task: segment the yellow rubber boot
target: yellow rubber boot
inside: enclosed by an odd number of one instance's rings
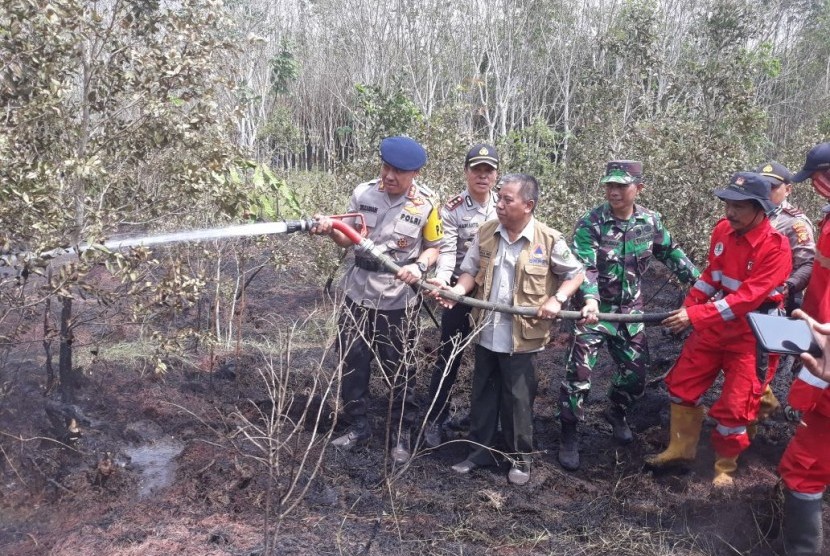
[[[761,397],[759,409],[757,416],[757,421],[760,422],[766,420],[777,411],[781,407],[779,402],[768,384]]]
[[[718,455],[714,467],[715,471],[715,475],[712,482],[715,487],[722,488],[731,487],[733,484],[733,477],[730,475],[737,470],[737,462],[738,456],[732,457],[726,457]]]
[[[692,461],[695,457],[704,415],[703,407],[691,407],[673,403],[671,407],[670,428],[670,439],[668,447],[663,452],[645,458],[646,465],[652,468],[660,469],[670,467],[679,463]]]
[[[759,408],[755,422],[748,425],[747,429],[747,433],[751,441],[757,434],[757,428],[759,423],[767,419],[782,407],[768,384],[761,397]]]

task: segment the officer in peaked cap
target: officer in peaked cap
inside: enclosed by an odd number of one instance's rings
[[[777,206],[768,215],[772,226],[787,237],[792,251],[792,272],[784,284],[782,293],[785,297],[785,310],[788,315],[801,305],[801,293],[806,287],[813,269],[815,251],[814,234],[812,224],[803,212],[788,202],[788,197],[792,190],[792,173],[783,165],[775,161],[769,161],[757,167],[754,171],[767,179],[770,184],[770,200]],[[765,420],[781,406],[768,385],[763,394],[758,415],[759,421]],[[773,369],[780,357],[770,354],[769,364]],[[754,424],[749,429],[750,437],[754,437],[758,426]],[[796,360],[794,373],[800,366],[800,362]],[[795,415],[790,411],[786,411],[785,415]]]
[[[368,441],[372,435],[372,427],[367,414],[371,361],[379,361],[385,375],[393,385],[394,415],[389,425],[395,440],[391,453],[393,462],[403,463],[410,458],[410,430],[418,413],[414,392],[415,382],[414,355],[411,351],[420,324],[416,317],[421,299],[411,285],[422,279],[438,257],[438,247],[443,236],[443,227],[434,193],[415,179],[428,159],[424,148],[410,137],[398,136],[384,139],[378,148],[381,160],[380,178],[356,186],[346,212],[360,214],[362,218],[345,221],[355,228],[366,232],[368,238],[402,269],[394,275],[366,252],[356,252],[340,284],[345,297],[339,323],[339,344],[344,365],[341,386],[344,413],[351,426],[346,433],[331,442],[335,446],[346,450]],[[313,233],[329,235],[339,246],[346,248],[353,246],[348,236],[333,228],[330,217],[317,215]]]
[[[770,183],[763,175],[750,172],[739,172],[733,175],[727,187],[714,190],[714,194],[725,202],[726,217],[717,223],[711,236],[707,267],[684,300],[683,306],[662,323],[676,334],[692,325],[693,331],[685,342],[681,354],[665,379],[671,400],[670,443],[665,451],[646,458],[647,465],[653,468],[665,468],[695,459],[704,413],[699,402],[723,369],[724,381],[720,397],[710,407],[708,415],[717,422],[710,439],[716,455],[713,484],[717,489],[732,486],[739,456],[750,444],[748,426],[756,421],[761,395],[774,374],[760,371],[766,366],[766,358],[758,356],[757,343],[746,319],[746,313],[758,310],[774,310],[782,305],[783,297],[779,289],[791,273],[791,252],[787,238],[771,226],[766,214],[776,207],[770,200]]]
[[[496,219],[496,195],[494,191],[498,177],[499,157],[495,147],[488,144],[476,144],[469,149],[464,160],[465,190],[448,201],[442,208],[441,214],[444,227],[444,237],[442,241],[434,279],[429,280],[433,285],[442,286],[455,285],[455,280],[461,273],[460,268],[466,254],[478,232],[479,226],[485,222]],[[466,340],[471,331],[470,321],[471,305],[458,304],[442,312],[441,325],[441,344],[433,370],[427,403],[432,408],[427,417],[427,427],[424,433],[424,440],[429,447],[437,447],[443,440],[443,425],[448,415],[448,401],[461,361],[460,345],[466,345]]]
[[[642,274],[652,257],[667,266],[681,282],[691,285],[699,275],[698,270],[672,238],[662,221],[661,215],[637,203],[636,199],[645,186],[643,182],[643,163],[633,160],[611,160],[599,182],[604,185],[606,201],[581,217],[574,228],[573,252],[586,268],[586,277],[579,290],[584,303],[581,310],[585,319],[575,325],[565,369],[565,377],[560,386],[559,416],[562,432],[558,456],[560,464],[567,470],[577,470],[580,464],[578,434],[579,422],[584,421],[584,403],[591,390],[591,377],[600,349],[604,343],[616,364],[608,395],[610,401],[603,415],[612,426],[612,435],[617,442],[627,444],[634,439],[625,414],[644,392],[650,360],[644,325],[640,323],[621,323],[599,320],[596,313],[643,313],[643,299],[641,290]]]

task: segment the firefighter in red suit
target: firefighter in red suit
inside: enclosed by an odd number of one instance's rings
[[[823,208],[823,217],[819,225],[816,241],[816,251],[813,268],[802,305],[802,310],[816,320],[823,323],[830,322],[830,262],[830,203]],[[792,179],[795,183],[811,178],[812,184],[818,194],[830,201],[830,143],[822,143],[814,147],[808,154],[804,168]]]
[[[794,312],[794,316],[800,316],[810,322],[817,340],[823,347],[824,355],[818,360],[806,354],[801,356],[805,364],[791,386],[788,401],[793,408],[803,413],[802,422],[798,427],[783,456],[778,469],[785,487],[784,518],[784,543],[787,555],[822,554],[822,500],[825,488],[830,482],[830,387],[830,342],[826,337],[830,332],[830,324],[819,325],[807,315],[823,323],[830,323],[830,204],[824,210],[824,216],[819,228],[814,266],[802,306],[803,313]],[[810,176],[814,189],[821,195],[830,201],[830,143],[821,143],[808,153],[804,169],[795,176],[794,181],[803,181]]]
[[[687,296],[682,307],[662,323],[676,334],[691,325],[693,330],[666,379],[671,402],[670,444],[664,452],[645,458],[647,465],[656,470],[694,459],[704,416],[701,399],[723,369],[724,381],[721,395],[708,412],[717,424],[712,433],[712,442],[716,455],[714,485],[720,487],[731,485],[739,454],[750,445],[746,426],[755,420],[762,393],[772,377],[774,367],[767,372],[766,357],[762,358],[761,373],[756,362],[756,341],[744,316],[749,312],[759,310],[778,310],[783,300],[780,288],[791,272],[791,252],[788,239],[772,227],[766,215],[774,206],[769,199],[770,183],[757,173],[739,172],[733,176],[727,188],[714,190],[715,195],[725,201],[725,217],[717,223],[711,237],[707,267]]]

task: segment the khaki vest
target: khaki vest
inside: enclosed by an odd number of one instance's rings
[[[524,246],[517,259],[514,287],[513,306],[539,307],[558,290],[559,279],[550,269],[550,258],[555,243],[563,236],[559,233],[535,219],[534,228],[534,240]],[[479,229],[479,249],[480,259],[479,270],[475,278],[476,286],[476,298],[489,302],[492,286],[495,257],[499,249],[500,236],[494,233],[499,224],[498,219],[482,224]],[[536,351],[543,348],[548,342],[550,337],[551,321],[532,317],[513,315],[513,352]],[[478,325],[482,322],[484,315],[479,309],[474,309],[472,316],[473,322]],[[543,252],[534,254],[540,246]]]

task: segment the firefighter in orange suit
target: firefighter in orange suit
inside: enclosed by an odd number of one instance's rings
[[[748,172],[739,172],[733,176],[728,187],[713,192],[725,202],[726,217],[717,223],[711,237],[707,267],[684,301],[684,306],[662,323],[674,332],[679,332],[691,325],[693,329],[677,361],[666,378],[671,404],[670,444],[664,452],[646,458],[646,464],[656,470],[694,459],[704,414],[701,399],[723,369],[724,381],[721,395],[708,411],[717,424],[712,433],[712,442],[716,455],[714,485],[720,487],[732,485],[732,475],[737,468],[737,458],[750,444],[746,426],[755,421],[761,395],[775,371],[756,364],[756,342],[744,315],[752,311],[776,311],[782,306],[781,287],[791,272],[791,252],[788,239],[770,225],[767,214],[774,206],[770,201],[770,184],[763,176]]]

